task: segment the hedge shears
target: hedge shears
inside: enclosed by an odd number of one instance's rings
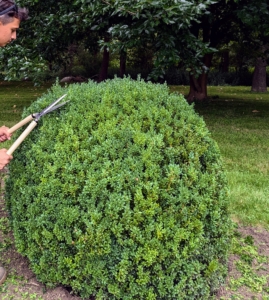
[[[24,125],[30,122],[31,122],[28,126],[17,139],[9,149],[8,148],[7,154],[10,155],[15,151],[24,140],[35,127],[41,117],[53,111],[66,104],[68,101],[58,104],[67,94],[65,94],[52,103],[47,107],[41,111],[42,112],[32,114],[27,117],[16,124],[8,130],[10,134],[14,132],[18,129]]]

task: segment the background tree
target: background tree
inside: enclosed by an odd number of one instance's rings
[[[236,12],[238,17],[241,22],[240,26],[241,32],[241,36],[242,40],[247,47],[247,50],[254,62],[255,67],[253,76],[252,87],[252,91],[259,92],[267,92],[266,75],[266,70],[268,54],[269,42],[269,8],[268,1],[264,0],[252,1],[244,1],[240,0],[238,3],[238,8]]]
[[[191,29],[197,40],[202,39],[203,43],[208,43],[209,47],[216,49],[221,49],[225,46],[228,45],[231,40],[236,40],[238,26],[235,17],[234,11],[237,5],[234,1],[221,0],[216,3],[212,4],[209,9],[209,13],[202,16],[199,23],[193,23]],[[210,69],[214,52],[206,53],[202,59],[202,69],[197,71],[192,68],[190,74],[190,90],[187,98],[189,101],[198,100],[203,100],[207,98],[207,85],[208,73]]]
[[[32,69],[37,71],[47,67],[52,71],[72,65],[75,52],[69,51],[74,47],[80,46],[94,55],[101,50],[103,54],[102,63],[98,78],[100,82],[108,77],[109,60],[112,53],[117,53],[120,63],[120,77],[126,73],[126,64],[131,53],[138,53],[140,49],[145,49],[144,53],[151,53],[148,62],[144,62],[143,69],[150,65],[152,69],[148,78],[152,80],[160,80],[171,66],[183,68],[190,71],[190,91],[188,97],[190,101],[195,99],[202,100],[207,97],[207,88],[208,72],[211,67],[214,49],[222,51],[222,70],[228,70],[228,55],[231,46],[238,45],[238,49],[243,49],[243,54],[239,57],[246,57],[248,61],[255,58],[264,63],[267,52],[267,23],[268,7],[265,0],[260,0],[254,3],[250,1],[235,0],[214,2],[210,0],[203,1],[195,0],[189,1],[177,0],[172,3],[168,0],[127,2],[123,0],[116,1],[104,0],[76,0],[60,1],[20,0],[19,5],[29,7],[31,19],[23,25],[18,42],[9,49],[1,50],[2,60],[8,62],[8,67],[14,74],[25,73]],[[15,63],[9,53],[17,53],[21,63]]]
[[[190,24],[197,21],[199,16],[205,13],[207,7],[214,2],[210,0],[201,1],[193,0],[188,2],[184,1],[177,1],[173,3],[167,0],[149,2],[145,1],[139,1],[131,3],[122,0],[114,2],[106,1],[84,1],[80,0],[74,1],[49,1],[19,0],[20,5],[28,7],[32,18],[25,26],[22,32],[23,37],[20,42],[25,44],[25,48],[31,49],[31,57],[41,56],[50,64],[63,63],[67,60],[64,54],[69,44],[91,38],[93,32],[98,32],[100,45],[103,50],[116,51],[120,53],[127,53],[127,49],[150,44],[155,54],[153,63],[154,67],[151,78],[156,79],[164,74],[167,67],[182,62],[187,66],[195,67],[200,64],[200,59],[208,50],[207,45],[194,37],[190,30]]]
[[[196,66],[200,64],[200,59],[203,54],[210,51],[204,43],[194,37],[190,30],[191,22],[197,22],[199,16],[203,15],[206,11],[206,8],[214,1],[176,1],[171,4],[171,1],[166,0],[149,2],[145,1],[130,2],[122,1],[113,2],[107,1],[92,1],[90,6],[82,0],[81,3],[85,10],[90,9],[89,13],[96,16],[96,20],[100,27],[108,20],[104,16],[104,11],[111,22],[110,23],[109,33],[111,34],[111,43],[100,43],[104,46],[108,46],[111,50],[122,51],[145,45],[151,45],[154,52],[154,58],[153,62],[154,68],[151,74],[151,78],[156,80],[164,75],[165,71],[169,66],[184,62],[184,66]]]
[[[10,45],[8,49],[0,52],[7,57],[9,52],[15,52],[14,47],[20,47],[20,57],[27,57],[27,60],[32,62],[37,61],[42,61],[50,71],[58,70],[67,66],[72,58],[70,50],[70,45],[83,43],[88,49],[96,51],[98,38],[95,33],[90,30],[90,23],[86,27],[83,21],[83,13],[80,9],[80,5],[74,1],[70,0],[66,1],[56,1],[23,0],[17,1],[20,6],[24,6],[28,8],[30,13],[30,19],[22,25],[16,45]],[[26,66],[24,59],[17,60],[16,69],[15,66],[11,75],[16,75],[23,70],[29,73],[32,69],[37,67],[33,64]],[[3,64],[2,68],[10,72],[10,66]]]

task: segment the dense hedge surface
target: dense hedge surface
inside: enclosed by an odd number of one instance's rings
[[[68,286],[85,298],[93,296],[97,299],[207,299],[224,279],[226,272],[226,262],[231,224],[227,211],[226,184],[218,148],[212,139],[203,121],[181,95],[170,94],[167,85],[157,85],[137,80],[116,78],[99,84],[92,82],[64,87],[57,85],[35,102],[24,112],[23,117],[39,111],[67,91],[70,102],[58,111],[44,117],[16,152],[10,167],[10,176],[6,185],[6,199],[12,222],[17,249],[29,259],[32,268],[40,281],[50,286],[61,284]]]

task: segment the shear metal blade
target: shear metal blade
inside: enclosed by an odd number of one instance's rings
[[[51,112],[59,108],[69,102],[71,100],[67,101],[66,101],[60,104],[55,106],[48,110],[44,113],[43,114],[43,115]]]
[[[63,98],[67,96],[67,94],[66,94],[62,96],[56,100],[43,110],[39,113],[38,118],[39,118],[44,115],[56,109],[55,107],[57,103],[61,101]],[[56,107],[58,108],[61,106]]]

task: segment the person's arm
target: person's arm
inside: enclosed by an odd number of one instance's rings
[[[6,151],[7,153],[7,149],[0,149],[0,170],[2,170],[10,161],[13,157],[12,156],[7,154]]]
[[[1,126],[3,127],[0,127],[0,142],[2,142],[10,139],[11,135],[8,130],[9,128],[5,126]]]

